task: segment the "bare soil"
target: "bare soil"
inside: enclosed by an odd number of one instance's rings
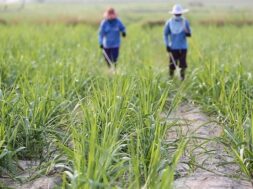
[[[46,176],[40,176],[39,178],[33,179],[31,180],[33,181],[25,182],[24,184],[7,177],[5,178],[0,178],[0,183],[4,184],[5,187],[16,189],[52,189],[56,187],[56,186],[60,186],[61,182],[62,182],[61,179],[60,175],[56,174],[52,174],[54,175]],[[19,176],[21,177],[24,183],[24,180],[29,180],[35,175],[40,175],[34,169],[38,166],[39,162],[33,161],[20,161],[18,162],[20,171],[21,172]]]
[[[167,140],[171,142],[177,140],[181,137],[188,137],[189,141],[187,145],[185,153],[181,159],[176,171],[179,174],[174,183],[175,189],[253,189],[251,182],[247,180],[246,176],[242,174],[238,165],[234,161],[233,157],[227,150],[227,149],[218,139],[222,134],[223,130],[221,126],[216,123],[215,119],[209,117],[201,111],[199,107],[189,104],[182,104],[168,119],[168,121],[172,121],[179,120],[178,125],[168,132]]]

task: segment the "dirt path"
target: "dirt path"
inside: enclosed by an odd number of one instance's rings
[[[40,177],[33,180],[24,184],[22,184],[16,180],[16,181],[12,179],[7,177],[5,178],[0,178],[0,183],[4,184],[5,187],[16,189],[52,189],[56,187],[56,186],[60,186],[62,181],[60,175],[55,173],[49,176],[41,175]],[[21,170],[19,176],[23,181],[23,183],[26,179],[28,180],[35,175],[39,175],[39,174],[36,170],[37,166],[39,166],[39,162],[37,161],[20,161],[18,162],[19,166],[19,169],[22,169],[22,172]],[[1,189],[1,185],[0,184],[0,189]]]
[[[167,141],[174,141],[183,136],[190,137],[190,140],[187,146],[186,151],[177,168],[178,177],[175,181],[175,188],[178,189],[245,189],[251,189],[253,188],[250,182],[246,181],[238,166],[233,162],[233,158],[227,153],[224,145],[214,140],[222,134],[222,128],[214,122],[197,107],[189,104],[185,104],[180,106],[177,111],[173,113],[168,119],[171,121],[180,119],[179,123],[180,127],[175,127],[168,134]]]

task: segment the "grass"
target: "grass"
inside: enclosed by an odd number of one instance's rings
[[[14,179],[20,178],[16,173],[22,172],[17,165],[18,160],[28,160],[39,161],[38,172],[33,177],[49,174],[56,168],[61,174],[63,182],[61,188],[171,188],[176,174],[175,168],[187,144],[187,140],[183,138],[173,144],[166,144],[166,135],[175,124],[166,122],[161,115],[165,112],[169,115],[174,108],[182,101],[186,99],[193,100],[209,112],[217,116],[220,123],[225,127],[221,142],[225,143],[244,173],[252,180],[253,158],[252,143],[253,139],[252,108],[252,61],[250,57],[252,53],[252,27],[244,26],[240,28],[230,25],[219,28],[212,25],[203,27],[194,22],[193,27],[194,35],[190,42],[188,78],[183,84],[176,80],[168,80],[167,57],[162,39],[162,27],[156,25],[152,27],[143,27],[136,23],[129,24],[128,31],[128,37],[122,43],[118,74],[114,75],[109,75],[97,43],[97,29],[88,24],[72,26],[56,23],[49,25],[35,25],[27,23],[20,23],[16,25],[0,25],[0,39],[1,43],[0,56],[0,158],[1,176],[9,175]],[[21,175],[21,183],[30,179]]]
[[[161,115],[165,109],[169,92],[175,93],[172,83],[167,81],[167,75],[154,66],[151,58],[152,54],[146,57],[146,52],[141,49],[140,44],[133,41],[138,40],[138,35],[132,37],[132,41],[125,41],[126,54],[122,56],[118,75],[111,76],[106,73],[106,66],[102,57],[96,46],[96,33],[92,27],[80,26],[73,28],[59,25],[55,26],[29,26],[23,26],[14,26],[2,27],[1,39],[3,46],[1,53],[1,87],[2,95],[0,104],[1,108],[1,137],[2,145],[1,152],[19,149],[9,160],[15,165],[15,161],[19,159],[40,161],[40,168],[44,175],[51,172],[50,166],[63,167],[65,181],[62,187],[80,188],[115,187],[140,188],[141,186],[152,187],[165,185],[170,186],[173,180],[175,166],[185,146],[184,138],[179,142],[173,153],[168,155],[164,143],[169,125],[165,124]],[[17,177],[6,165],[6,158],[1,158],[1,165],[5,170],[2,174],[10,174]],[[178,97],[172,100],[171,104],[176,104],[180,101]],[[140,43],[146,44],[150,38],[145,38]],[[132,53],[140,55],[137,57],[129,57]],[[129,30],[136,30],[135,26]]]
[[[200,72],[193,78],[192,89],[196,93],[192,96],[197,102],[201,103],[206,110],[216,115],[224,127],[224,134],[222,140],[233,153],[237,162],[241,167],[242,171],[248,176],[249,180],[252,180],[252,98],[252,80],[251,76],[252,72],[252,65],[247,63],[253,62],[247,55],[250,51],[249,49],[251,45],[252,38],[245,34],[253,28],[245,27],[239,30],[243,33],[237,34],[232,31],[236,31],[235,27],[227,26],[227,28],[222,30],[227,31],[229,27],[231,32],[230,34],[234,36],[234,41],[232,44],[230,36],[223,36],[220,40],[217,34],[216,38],[212,38],[212,45],[216,46],[215,50],[211,53],[207,51],[208,47],[203,48],[200,58],[204,63],[199,67],[204,72]],[[223,31],[219,28],[219,32]]]

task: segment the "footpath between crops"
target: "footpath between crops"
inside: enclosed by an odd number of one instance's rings
[[[182,137],[186,137],[190,139],[187,145],[186,150],[177,167],[177,174],[174,185],[175,189],[253,189],[252,185],[241,172],[239,167],[231,156],[226,150],[226,148],[218,139],[222,134],[222,127],[216,123],[215,120],[209,117],[201,111],[199,107],[191,104],[182,104],[169,116],[168,121],[179,120],[179,126],[173,128],[168,132],[167,139],[169,141],[175,141]]]

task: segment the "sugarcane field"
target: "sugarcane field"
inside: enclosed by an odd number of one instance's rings
[[[0,0],[0,189],[235,189],[253,189],[253,4],[253,0],[107,0]]]

